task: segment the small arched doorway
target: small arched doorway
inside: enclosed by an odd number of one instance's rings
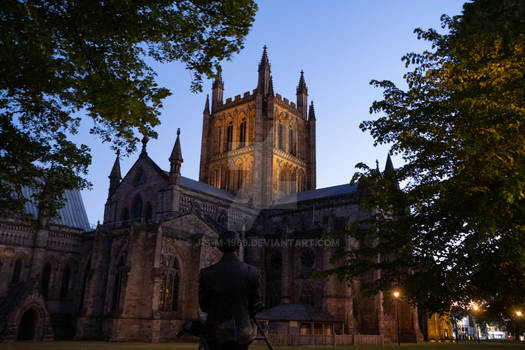
[[[35,336],[36,320],[37,316],[33,308],[30,308],[24,313],[21,319],[18,329],[18,340],[34,340]]]

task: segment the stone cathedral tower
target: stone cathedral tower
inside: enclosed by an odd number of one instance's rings
[[[274,94],[271,70],[265,46],[258,71],[258,81],[256,89],[223,101],[224,84],[220,75],[214,82],[212,88],[211,111],[209,98],[207,98],[203,116],[203,129],[199,181],[227,190],[243,198],[250,198],[255,206],[261,208],[269,205],[275,200],[287,194],[315,189],[316,185],[316,172],[315,117],[313,102],[308,109],[308,91],[302,70],[297,89],[297,103],[292,102],[278,94]]]

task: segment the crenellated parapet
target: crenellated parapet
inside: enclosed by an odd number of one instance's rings
[[[289,98],[283,97],[277,93],[275,96],[274,103],[294,114],[300,117],[301,116],[300,112],[297,108],[296,104],[288,99]]]
[[[227,98],[225,102],[221,101],[217,103],[216,109],[214,110],[214,114],[239,105],[243,105],[244,104],[252,101],[255,100],[256,94],[256,89],[251,92],[250,91],[244,92],[241,96],[241,94],[237,95],[233,98]]]

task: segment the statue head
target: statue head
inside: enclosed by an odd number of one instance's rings
[[[240,237],[238,233],[234,231],[228,231],[221,233],[219,236],[218,247],[223,253],[236,251],[240,247],[241,243]]]

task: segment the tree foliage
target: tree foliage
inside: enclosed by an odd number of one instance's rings
[[[451,18],[443,15],[442,25],[446,33],[442,34],[435,30],[414,30],[418,37],[432,43],[432,49],[419,53],[409,53],[403,59],[407,67],[414,67],[404,77],[408,87],[403,89],[388,81],[371,81],[372,85],[383,89],[383,99],[372,104],[371,113],[380,113],[380,118],[363,122],[360,128],[371,133],[377,144],[392,144],[392,153],[401,155],[406,162],[402,167],[385,174],[360,164],[362,172],[353,179],[366,188],[361,207],[373,214],[353,225],[350,235],[361,243],[358,249],[339,256],[346,264],[332,271],[351,279],[370,269],[382,269],[381,277],[374,287],[374,291],[402,288],[407,299],[430,311],[446,312],[453,305],[467,305],[472,300],[482,302],[487,313],[508,315],[516,307],[524,305],[525,273],[525,2],[518,0],[476,0],[465,4],[461,15]]]
[[[169,90],[156,84],[155,73],[146,61],[149,57],[159,62],[182,61],[193,74],[192,91],[200,91],[203,76],[212,77],[220,68],[219,63],[240,50],[254,18],[257,7],[253,0],[102,1],[82,0],[77,1],[5,0],[0,5],[0,207],[2,214],[22,211],[24,200],[20,193],[21,186],[29,186],[39,190],[40,209],[52,217],[61,204],[62,192],[66,189],[83,188],[89,185],[84,176],[90,163],[89,148],[84,145],[76,146],[68,137],[76,133],[83,113],[92,119],[91,133],[99,136],[103,142],[111,142],[114,148],[134,151],[139,134],[155,137],[154,127],[159,124],[159,115],[163,100],[170,95]]]

